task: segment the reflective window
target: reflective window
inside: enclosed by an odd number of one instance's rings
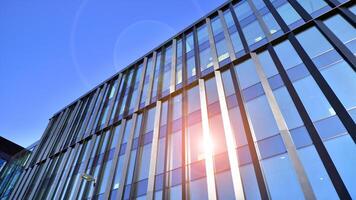
[[[279,133],[279,131],[268,103],[267,99],[265,95],[263,95],[246,103],[246,107],[248,111],[256,138],[258,140],[274,135]]]
[[[224,34],[222,25],[221,20],[219,16],[215,16],[211,21],[212,31],[213,31],[216,48],[218,58],[218,62],[221,62],[226,59],[229,58],[229,53],[228,53],[226,40]]]
[[[356,52],[356,31],[354,27],[341,16],[339,15],[335,15],[331,17],[324,21],[325,25],[345,44],[355,55]],[[354,6],[352,7],[356,7],[356,6]]]
[[[278,156],[263,160],[261,162],[271,198],[274,199],[289,199],[293,196],[293,199],[304,199],[303,193],[299,183],[297,177],[288,155],[287,154],[283,154]]]
[[[293,84],[310,117],[314,121],[330,116],[335,115],[335,112],[319,88],[316,84],[314,80],[309,76],[308,77],[295,82]]]
[[[186,50],[186,56],[187,74],[187,78],[190,79],[196,75],[195,55],[194,47],[195,49],[194,41],[194,37],[192,32],[188,34],[187,34],[186,38],[186,42],[185,46]]]
[[[188,127],[187,130],[187,141],[186,139],[187,145],[187,164],[197,161],[205,159],[204,154],[205,156],[204,150],[203,137],[201,125],[201,122],[197,123]]]
[[[169,199],[172,200],[181,200],[182,198],[182,186],[180,185],[172,187],[169,190]]]
[[[342,103],[349,112],[351,116],[352,109],[353,111],[356,107],[356,75],[352,68],[344,61],[342,61],[322,71],[322,74]]]
[[[286,70],[296,66],[302,63],[302,61],[297,53],[291,44],[288,40],[285,41],[279,44],[274,47],[277,54],[283,66]]]
[[[288,2],[280,3],[282,1],[272,1],[273,5],[275,6],[277,11],[285,22],[290,28],[294,28],[299,25],[300,25],[301,18],[297,12],[295,10]]]
[[[159,79],[160,75],[161,61],[161,52],[158,52],[156,56],[156,63],[154,73],[154,78],[152,87],[152,91],[151,94],[152,94],[151,98],[151,102],[157,101],[156,100],[156,99],[158,88]]]
[[[188,109],[188,113],[191,113],[195,111],[200,110],[200,101],[199,90],[198,86],[196,86],[189,90],[188,89],[187,95]]]
[[[164,64],[163,68],[162,85],[162,96],[164,96],[168,94],[169,92],[170,80],[171,74],[172,56],[172,47],[171,45],[167,47],[166,46],[165,53]]]
[[[250,59],[236,66],[235,67],[235,71],[236,71],[239,82],[239,85],[241,89],[244,89],[249,87],[259,82],[260,82],[259,78],[256,71],[253,61]]]
[[[197,28],[198,41],[199,47],[199,54],[201,71],[203,71],[213,66],[213,60],[211,52],[211,48],[209,43],[208,30],[206,24],[205,24]]]
[[[183,61],[182,56],[183,52],[182,45],[182,39],[178,39],[176,45],[177,45],[176,50],[176,78],[175,82],[176,80],[176,85],[180,84],[181,82],[182,84],[182,77],[183,79],[182,72],[182,63]]]
[[[125,109],[127,109],[127,105],[126,105],[128,97],[129,99],[130,87],[132,82],[134,71],[134,69],[132,69],[131,71],[130,69],[129,76],[128,74],[126,81],[125,79],[126,85],[126,87],[124,91],[124,96],[120,104],[120,108],[118,116],[118,119],[121,119],[123,116]]]
[[[143,67],[142,62],[138,67],[136,74],[136,76],[133,85],[131,86],[133,91],[132,92],[131,96],[130,94],[131,100],[130,98],[128,109],[128,113],[132,113],[136,104],[137,99],[140,80],[142,75]]]
[[[249,165],[240,166],[240,171],[245,195],[246,199],[261,199],[259,190],[257,180],[255,173],[254,168],[252,164],[247,164]]]
[[[322,13],[318,12],[320,13],[316,12],[318,11],[323,8],[324,8],[323,11],[327,11],[326,10],[325,8],[329,8],[327,10],[330,8],[324,0],[297,0],[298,3],[310,14],[314,17]]]
[[[262,0],[255,0],[253,2],[257,10],[257,11],[262,18],[263,21],[266,25],[270,33],[274,38],[277,36],[281,35],[281,32],[278,31],[281,29],[277,22],[273,16],[269,11],[265,4]]]
[[[344,136],[340,137],[325,142],[325,145],[334,163],[348,190],[352,198],[356,198],[356,182],[354,181],[356,177],[356,170],[353,169],[356,164],[356,157],[355,159],[356,151],[355,144],[349,135]]]
[[[265,35],[256,17],[247,1],[242,1],[234,6],[234,11],[237,16],[238,19],[248,45],[252,48],[258,47],[254,45],[254,44],[261,41],[265,38]],[[255,46],[250,46],[253,45]]]
[[[345,107],[347,109],[353,109],[356,105],[356,75],[352,68],[338,55],[338,60],[342,60],[335,63],[324,63],[329,65],[321,69],[321,73]],[[325,51],[335,51],[331,45],[324,37],[316,28],[311,28],[295,36],[299,41],[308,54],[313,60],[313,62],[317,64],[318,57],[324,57],[321,59],[331,58]],[[310,45],[311,41],[319,43],[319,45]],[[344,77],[341,80],[340,77]]]
[[[227,26],[230,36],[234,49],[236,55],[237,53],[237,57],[238,57],[244,53],[244,49],[239,35],[235,24],[231,13],[230,10],[226,10],[225,12],[224,10],[224,18],[227,25]]]
[[[216,188],[218,199],[235,199],[235,197],[232,180],[231,173],[230,171],[226,171],[218,174],[215,174],[216,181],[216,185],[217,189]]]
[[[146,144],[148,145],[143,146],[141,151],[142,151],[140,158],[138,159],[139,163],[137,171],[137,181],[139,181],[148,178],[149,169],[149,165],[151,158],[150,160],[151,154],[151,144]]]
[[[147,64],[145,76],[144,80],[144,84],[142,90],[141,98],[140,103],[140,107],[141,109],[144,105],[146,101],[148,90],[151,72],[153,71],[152,57],[151,57],[147,59]]]
[[[298,150],[298,154],[302,163],[306,173],[310,182],[317,199],[338,199],[338,196],[328,175],[324,167],[324,166],[319,157],[314,146],[308,146],[310,147],[303,148]]]
[[[239,3],[234,7],[235,13],[237,17],[239,20],[240,21],[246,18],[252,14],[253,14],[252,10],[249,5],[247,1],[244,0]]]
[[[266,24],[269,30],[270,34],[273,34],[271,35],[278,33],[279,30],[281,29],[277,22],[271,13],[268,13],[262,16],[263,21],[266,23]]]
[[[304,124],[303,123],[293,102],[285,86],[274,91],[273,92],[278,104],[280,109],[289,129],[292,129],[300,126]]]
[[[248,44],[251,45],[262,40],[265,36],[257,20],[256,20],[252,22],[244,27],[243,26],[243,30],[245,37],[245,38]]]
[[[201,200],[208,199],[208,194],[207,189],[206,178],[205,178],[197,180],[193,181],[192,180],[189,184],[189,199],[194,200]]]

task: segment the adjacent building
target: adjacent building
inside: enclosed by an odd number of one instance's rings
[[[25,166],[29,160],[30,155],[37,146],[37,141],[33,144],[26,148],[24,148],[5,139],[0,136],[0,148],[4,149],[8,152],[11,151],[11,156],[7,160],[5,164],[0,168],[0,200],[4,200],[9,199],[12,191],[20,176],[23,171]]]
[[[51,119],[38,145],[15,185],[9,199],[202,199],[356,199],[356,57],[356,8],[355,1],[337,0],[242,0],[227,2],[133,63],[55,114]]]
[[[11,158],[13,156],[17,153],[24,149],[24,148],[15,143],[12,142],[0,136],[0,171]]]

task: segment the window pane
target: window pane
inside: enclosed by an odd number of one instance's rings
[[[292,129],[300,126],[304,124],[303,123],[293,102],[285,86],[274,91],[273,92],[274,94],[280,109],[285,120],[289,129]]]
[[[355,28],[342,17],[339,15],[335,15],[331,17],[324,21],[325,25],[342,41],[355,55],[356,52],[356,39],[355,41],[356,36],[356,32]]]
[[[356,184],[355,180],[356,176],[356,170],[354,170],[354,166],[356,165],[356,157],[355,159],[356,151],[355,144],[349,135],[344,135],[346,136],[339,137],[335,139],[330,140],[326,142],[325,143],[327,149],[337,169],[349,191],[352,198],[356,198]]]
[[[194,42],[193,33],[189,33],[186,37],[186,51],[187,67],[187,77],[188,79],[196,75],[195,64],[195,58],[194,47],[195,49]]]
[[[252,164],[248,164],[240,167],[240,170],[243,186],[246,199],[261,199],[257,181],[254,169]]]
[[[243,26],[243,30],[245,37],[245,38],[248,44],[251,45],[262,40],[265,36],[257,20],[256,20],[252,22],[244,27]]]
[[[253,61],[250,59],[236,66],[235,67],[235,71],[239,80],[239,82],[241,89],[244,89],[257,83],[260,82],[259,78],[256,71]]]
[[[279,133],[279,131],[268,103],[267,99],[265,95],[262,96],[257,98],[246,103],[246,106],[248,111],[256,138],[256,140],[259,140]]]
[[[301,19],[301,18],[297,12],[295,10],[290,4],[286,2],[282,5],[275,6],[277,10],[277,11],[285,22],[289,26],[294,28],[293,23],[294,23]],[[277,2],[276,0],[275,2]]]
[[[304,199],[303,193],[299,184],[297,177],[287,154],[282,154],[282,155],[263,160],[261,162],[270,193],[272,199]]]
[[[330,179],[325,169],[323,164],[320,159],[316,151],[314,146],[308,146],[310,147],[303,148],[298,150],[298,154],[300,158],[312,187],[317,199],[338,199],[338,196]]]
[[[204,178],[202,179],[197,180],[189,182],[189,199],[194,200],[201,200],[208,199],[208,195],[207,188],[206,179]]]
[[[211,50],[209,42],[208,31],[206,24],[205,24],[201,26],[200,26],[197,31],[199,48],[200,53],[199,54],[201,71],[203,71],[213,66]]]
[[[224,13],[224,17],[227,24],[227,26],[230,36],[235,52],[236,53],[240,53],[238,52],[244,51],[242,43],[239,35],[237,31],[236,26],[233,20],[230,10],[226,10]]]
[[[231,173],[230,171],[226,171],[218,174],[215,174],[216,180],[217,193],[218,199],[225,200],[231,199],[235,199],[235,197],[232,180]]]
[[[314,15],[312,14],[319,10],[325,7],[330,8],[324,0],[297,0],[297,1],[308,13]]]
[[[321,91],[318,87],[313,79],[309,76],[308,77],[295,82],[293,84],[308,113],[312,120],[314,121],[330,116],[335,115],[335,112]]]

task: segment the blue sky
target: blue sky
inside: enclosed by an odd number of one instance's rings
[[[225,0],[121,0],[19,0],[14,1],[6,0],[0,2],[0,120],[0,135],[23,146],[28,146],[40,138],[51,116],[65,106],[118,71],[166,40],[215,8],[225,2]]]

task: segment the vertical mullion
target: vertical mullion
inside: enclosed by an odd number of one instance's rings
[[[173,107],[173,103],[171,95],[167,101],[168,105],[167,113],[166,117],[167,117],[166,131],[166,135],[164,148],[164,153],[165,157],[163,173],[163,193],[162,195],[163,199],[167,199],[169,198],[168,194],[170,194],[165,190],[170,190],[165,186],[167,186],[167,182],[169,183],[171,179],[171,178],[168,171],[167,173],[168,166],[169,167],[167,163],[169,162],[168,159],[173,159],[169,156],[168,155],[168,149],[172,148],[171,147],[170,138],[171,140],[172,130],[172,126],[171,124],[173,123],[172,119]],[[172,185],[169,185],[169,189],[170,187]],[[156,162],[158,161],[157,159]]]
[[[153,52],[152,61],[152,71],[150,75],[148,88],[146,89],[148,90],[147,93],[145,104],[145,107],[147,107],[150,103],[151,98],[152,94],[153,84],[155,71],[157,55],[157,51],[155,51]],[[162,52],[161,55],[162,57]]]
[[[263,20],[261,15],[259,13],[257,9],[252,1],[253,0],[247,0],[248,3],[259,24],[268,40],[269,41],[273,40],[272,39],[272,36],[267,26]]]
[[[71,130],[74,125],[74,122],[82,104],[82,100],[79,100],[76,104],[75,108],[74,109],[72,112],[72,114],[68,120],[67,124],[64,130],[62,136],[61,134],[61,139],[54,152],[55,153],[61,150],[64,146],[67,140],[70,135]]]
[[[356,125],[351,117],[341,102],[326,81],[319,70],[317,68],[295,37],[293,33],[290,33],[288,36],[289,40],[294,47],[298,54],[302,59],[305,64],[306,67],[317,84],[339,117],[350,135],[354,141],[355,143],[356,141]]]
[[[344,8],[344,5],[342,5],[337,8],[340,14],[354,27],[356,26],[356,15],[349,10],[346,6]]]
[[[70,107],[66,109],[66,113],[63,119],[58,127],[58,129],[54,133],[55,137],[53,138],[52,143],[50,149],[46,155],[44,155],[43,159],[47,159],[46,158],[51,156],[56,152],[54,152],[57,147],[62,139],[62,137],[60,137],[64,134],[63,132],[68,121],[69,120],[72,113],[72,108]]]
[[[141,99],[142,97],[142,93],[144,92],[143,89],[144,84],[147,71],[148,67],[147,65],[148,63],[148,59],[146,56],[143,61],[143,66],[142,75],[139,85],[138,90],[138,94],[135,107],[134,108],[134,112],[137,112],[140,106]]]
[[[37,146],[30,156],[30,157],[27,163],[24,167],[26,170],[30,165],[34,164],[35,161],[42,148],[40,148],[44,145],[45,141],[45,138],[47,138],[52,127],[55,120],[53,119],[55,118],[51,118],[42,136],[41,137],[39,145]]]
[[[19,179],[13,189],[9,198],[10,199],[15,199],[15,198],[20,191],[22,187],[19,186],[22,186],[27,179],[30,173],[31,169],[32,168],[27,168],[29,169],[22,171],[24,172],[20,175]]]
[[[80,153],[80,151],[78,151],[80,148],[80,146],[78,142],[72,149],[71,147],[71,155],[73,152],[73,156],[72,159],[69,160],[70,156],[69,154],[68,160],[66,163],[61,166],[60,167],[59,171],[63,171],[61,176],[56,176],[55,180],[54,180],[52,185],[53,185],[51,189],[48,193],[48,194],[47,198],[51,199],[56,189],[54,188],[57,188],[57,193],[62,193],[63,187],[66,181],[64,181],[68,178],[68,174],[70,170],[70,169],[67,168],[73,167],[72,166],[77,153]],[[63,180],[59,180],[62,176],[65,179]],[[58,183],[57,183],[58,181],[62,181]]]
[[[347,63],[349,63],[353,70],[356,71],[356,59],[354,54],[344,45],[342,41],[341,42],[335,34],[322,22],[322,21],[318,20],[313,21],[315,22],[316,26],[325,37],[340,55],[344,58]]]
[[[102,93],[98,99],[99,103],[95,109],[95,110],[92,116],[91,116],[93,120],[92,120],[88,130],[89,130],[88,134],[90,135],[95,133],[96,125],[96,120],[99,114],[99,116],[100,116],[102,109],[103,106],[105,102],[105,97],[107,94],[107,90],[109,90],[108,83],[105,83],[103,87],[102,88]]]
[[[154,196],[154,195],[155,175],[157,162],[158,144],[159,140],[160,124],[162,102],[161,101],[157,101],[156,105],[154,126],[152,142],[151,153],[150,160],[151,158],[149,169],[148,183],[147,190],[147,200],[152,200]],[[166,138],[167,140],[167,135]]]
[[[355,14],[352,13],[347,7],[348,4],[352,4],[352,1],[348,1],[341,4],[341,3],[336,0],[325,0],[329,6],[336,10],[351,24],[355,27],[356,22],[356,18]]]
[[[187,74],[186,55],[186,39],[185,34],[183,34],[182,41],[182,77],[183,82],[182,97],[182,125],[181,129],[182,133],[181,139],[182,143],[181,145],[182,153],[182,171],[181,175],[182,181],[182,193],[181,195],[183,200],[185,200],[187,192],[186,187],[186,144],[185,139],[187,123],[186,122],[186,115],[187,111],[186,94]]]
[[[263,1],[268,9],[272,15],[274,17],[281,28],[285,33],[290,31],[289,27],[288,26],[277,11],[273,5],[270,1],[271,0],[263,0]]]
[[[90,116],[93,111],[94,108],[98,97],[100,93],[100,88],[97,88],[95,92],[92,98],[91,98],[89,106],[87,111],[83,120],[84,120],[79,130],[76,143],[77,142],[83,139],[84,137],[85,132],[88,125],[89,119],[90,121]],[[81,131],[82,127],[84,127],[83,130],[82,129]]]
[[[43,156],[44,158],[47,154],[48,156],[49,148],[53,147],[52,146],[54,141],[53,141],[56,137],[57,130],[64,118],[68,111],[68,109],[64,110],[66,111],[61,112],[61,113],[56,122],[54,129],[52,129],[50,133],[50,137],[48,138],[46,143],[45,144],[44,148],[43,148],[41,153],[39,157],[37,159],[37,163],[43,160]]]
[[[208,199],[211,200],[215,200],[217,199],[217,195],[215,181],[214,171],[213,154],[213,150],[210,148],[212,143],[211,139],[211,135],[209,125],[209,123],[207,105],[205,86],[204,80],[203,79],[199,79],[199,91],[201,108],[202,126],[203,135],[204,143],[203,141],[204,146],[205,162],[205,167],[207,179]]]
[[[41,174],[37,174],[36,177],[34,184],[24,195],[25,198],[28,199],[34,199],[35,196],[34,196],[37,192],[38,188],[41,184],[46,178],[48,172],[49,174],[50,170],[50,169],[53,163],[55,166],[56,164],[55,158],[51,158],[53,159],[47,159],[45,163],[44,164],[43,168],[40,173]]]
[[[163,47],[165,48],[162,48],[161,52],[160,63],[159,69],[158,80],[156,96],[156,101],[162,97],[163,78],[164,75],[165,65],[166,50],[167,46]],[[152,99],[151,100],[152,102]]]
[[[21,198],[23,194],[27,189],[29,182],[31,182],[35,173],[36,173],[40,165],[35,165],[31,170],[24,183],[24,185],[22,185],[20,190],[18,192],[14,198],[15,199],[21,199]]]
[[[81,109],[80,112],[79,116],[74,123],[75,123],[75,126],[70,137],[68,141],[68,145],[71,146],[75,144],[73,141],[74,141],[77,136],[79,131],[80,131],[80,126],[81,128],[82,122],[80,121],[84,120],[84,118],[87,108],[88,104],[90,104],[90,99],[88,96],[87,98],[83,104]]]
[[[249,47],[246,40],[244,35],[242,31],[242,29],[238,20],[235,12],[234,11],[232,3],[230,3],[229,6],[230,11],[234,22],[238,33],[244,48],[245,52],[250,52]]]
[[[131,155],[132,147],[133,142],[136,128],[137,124],[137,120],[138,114],[136,113],[135,112],[132,119],[132,123],[130,132],[127,144],[126,146],[122,170],[122,174],[121,177],[117,194],[117,199],[123,199],[125,185],[127,177],[128,170],[130,163],[130,159]],[[122,127],[125,128],[127,127]]]
[[[251,53],[251,57],[255,65],[256,70],[261,83],[269,105],[270,107],[281,136],[284,144],[287,150],[287,152],[292,162],[292,164],[296,173],[305,198],[308,199],[316,199],[315,195],[312,188],[306,173],[301,161],[298,156],[297,151],[292,139],[291,134],[287,126],[287,124],[283,116],[279,106],[275,97],[274,97],[272,89],[269,84],[266,75],[264,74],[262,66],[256,54],[257,53]]]
[[[232,62],[235,60],[236,60],[236,56],[234,50],[233,44],[230,36],[226,22],[222,11],[220,9],[218,12],[218,16],[220,19],[221,25],[222,23],[223,31],[224,35],[227,46],[228,52],[229,52],[229,56]]]
[[[307,22],[308,21],[312,20],[312,16],[295,0],[288,0],[288,1],[290,4],[303,19],[303,20]]]
[[[345,185],[342,180],[331,158],[318,133],[302,102],[297,92],[289,78],[276,53],[271,45],[269,45],[268,50],[275,65],[287,90],[291,97],[293,102],[295,105],[298,112],[302,119],[304,124],[315,147],[327,172],[336,191],[341,199],[351,199],[350,195],[347,190]]]
[[[194,44],[194,53],[196,74],[197,78],[200,78],[201,76],[201,68],[200,57],[200,53],[198,39],[196,26],[194,26],[193,31],[192,29]]]
[[[103,159],[102,163],[100,163],[96,166],[97,168],[99,164],[99,168],[98,170],[99,172],[98,177],[94,177],[97,179],[98,182],[100,180],[101,182],[105,180],[103,180],[99,178],[103,178],[104,171],[105,169],[105,165],[106,165],[108,161],[107,159],[110,153],[111,144],[112,144],[114,137],[115,132],[114,127],[110,127],[112,128],[105,133],[106,134],[110,134],[106,144],[103,143],[102,145],[106,145],[106,148],[103,154]],[[95,184],[93,190],[92,197],[89,198],[93,198],[98,194],[96,194],[100,188],[98,187],[101,185],[97,184]],[[115,153],[116,153],[116,149],[118,149],[120,150],[121,145],[121,141],[123,137],[122,134],[120,134],[118,140],[117,147],[114,152]],[[114,169],[112,170],[109,171],[111,172],[115,172],[116,170]],[[109,188],[111,189],[111,187],[108,187],[108,184],[106,189]],[[116,164],[112,163],[112,166]],[[107,180],[105,181],[110,182],[111,181]],[[114,155],[115,157],[116,155],[114,153]],[[112,184],[109,185],[112,186]],[[106,137],[105,135],[104,137]],[[120,146],[119,144],[120,142]],[[120,131],[121,133],[121,130]],[[105,143],[105,140],[104,141]]]
[[[143,143],[143,141],[144,137],[143,137],[147,121],[147,119],[148,111],[146,107],[144,116],[142,116],[141,127],[141,128],[138,139],[138,146],[136,150],[136,153],[133,165],[133,176],[131,182],[131,187],[129,193],[129,198],[132,198],[135,189],[135,181],[137,178],[137,173],[134,173],[137,171],[138,167],[137,165],[141,163],[138,163],[138,159],[141,153],[142,153],[140,148],[144,146]],[[125,184],[127,177],[128,167],[126,170],[122,170],[126,172],[125,177],[123,176],[121,180],[123,182],[123,186],[125,186]],[[131,157],[129,157],[127,160],[128,164],[127,167],[130,166],[130,161]],[[117,196],[122,199],[124,194],[121,192],[122,193],[121,196]],[[134,137],[135,132],[131,133],[133,134],[132,137]],[[131,147],[129,150],[130,151],[130,155],[129,156],[131,156]],[[126,158],[128,157],[125,157],[125,161],[124,164],[126,164]],[[128,145],[127,148],[128,149]]]
[[[257,151],[255,147],[252,133],[249,124],[247,114],[243,100],[239,89],[239,85],[233,66],[230,69],[230,73],[232,77],[235,93],[240,110],[242,120],[246,136],[247,141],[252,162],[256,176],[259,190],[260,191],[261,199],[270,199],[266,183],[265,182],[263,174],[260,163],[259,162]]]
[[[97,137],[97,134],[94,134],[92,138],[91,137],[92,142],[91,142],[89,147],[86,147],[90,149],[87,156],[83,162],[82,163],[84,167],[84,172],[87,168],[91,157],[92,152],[95,148],[96,141]],[[82,184],[82,181],[85,181],[81,179],[81,177],[80,176],[78,180],[79,182],[76,186],[73,191],[73,194],[75,199],[78,198],[79,192],[79,190]]]
[[[113,112],[113,109],[117,98],[118,98],[119,94],[120,84],[124,84],[121,82],[124,81],[123,78],[123,73],[120,73],[117,79],[117,88],[116,88],[113,96],[115,97],[112,100],[112,101],[109,106],[108,111],[107,118],[104,124],[104,127],[107,127],[109,125],[112,114],[116,114],[111,112]]]
[[[173,93],[175,91],[176,81],[176,74],[177,52],[177,39],[173,39],[171,49],[172,47],[172,55],[171,68],[170,85],[170,89],[169,87],[170,93]]]
[[[214,36],[211,25],[211,21],[210,18],[206,18],[206,22],[208,34],[208,36],[210,47],[211,54],[213,59],[213,63],[214,69],[215,70],[219,69],[219,63],[217,54],[217,50],[215,44]]]
[[[239,164],[237,156],[235,147],[237,146],[236,143],[230,122],[230,116],[229,118],[228,108],[226,100],[225,95],[221,73],[220,71],[214,71],[215,75],[218,93],[220,107],[225,136],[225,137],[228,153],[229,162],[230,166],[231,174],[235,196],[235,199],[245,199],[244,193],[243,186],[239,169]]]
[[[126,117],[126,116],[128,113],[129,108],[128,108],[130,104],[131,98],[132,95],[135,88],[135,85],[136,79],[138,75],[137,72],[138,74],[139,65],[136,65],[133,70],[134,70],[131,78],[131,82],[127,84],[130,84],[125,88],[129,90],[127,94],[127,99],[126,97],[125,105],[120,105],[125,107],[124,108],[124,109],[122,118]],[[125,92],[126,94],[126,91]]]
[[[109,176],[108,177],[107,184],[103,197],[103,199],[109,199],[109,197],[112,187],[113,182],[116,175],[117,174],[115,174],[119,158],[119,157],[123,136],[125,132],[126,124],[127,120],[125,118],[123,121],[122,119],[120,130],[118,139],[117,144],[115,148],[115,151],[113,156],[112,163]],[[115,130],[112,128],[113,133],[115,134]],[[123,187],[120,183],[119,188],[122,187]],[[125,152],[125,154],[130,154],[127,152]],[[135,118],[135,115],[134,116]]]
[[[182,35],[182,88],[186,88],[185,87],[188,81],[187,80],[187,65],[186,61],[187,63],[186,48],[186,35],[184,32]]]

